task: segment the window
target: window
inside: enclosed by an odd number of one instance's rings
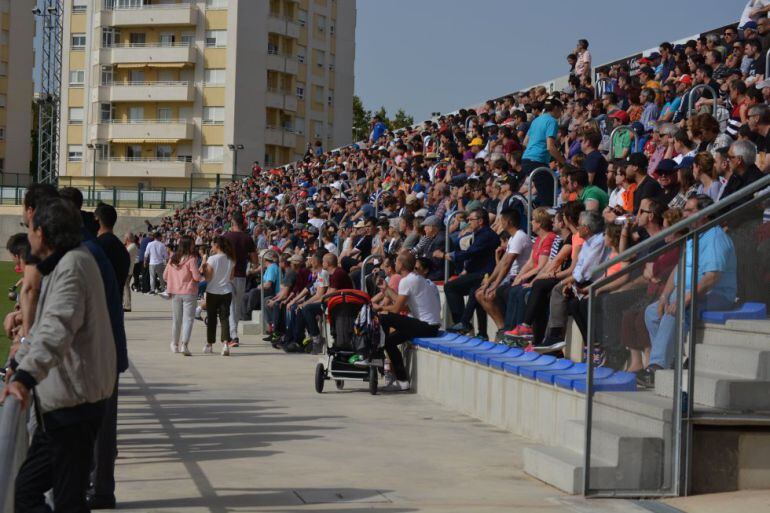
[[[69,77],[69,82],[70,86],[81,86],[84,84],[85,72],[84,70],[70,70]]]
[[[335,67],[336,58],[335,54],[331,54],[330,56],[329,63],[329,69],[330,71],[334,71]]]
[[[158,145],[156,149],[156,157],[159,159],[170,159],[172,156],[173,150],[170,145]]]
[[[297,13],[297,22],[301,27],[305,27],[307,23],[307,18],[308,14],[307,10],[299,9]]]
[[[298,82],[296,86],[296,96],[300,99],[304,99],[305,89],[305,84],[301,82]]]
[[[205,43],[207,47],[225,47],[227,44],[227,30],[210,30],[205,32]]]
[[[0,94],[0,107],[6,107],[7,97],[7,95],[5,94]]]
[[[73,50],[84,49],[86,45],[86,37],[85,33],[73,33],[71,37],[71,46]]]
[[[316,18],[316,27],[318,32],[321,33],[325,32],[326,28],[326,17],[322,15],[318,15]]]
[[[335,26],[333,22],[332,22],[329,27],[330,35],[334,36],[335,34]]]
[[[166,107],[162,108],[157,108],[157,117],[158,121],[163,122],[170,122],[172,119],[172,112],[171,108]]]
[[[333,104],[334,94],[334,90],[330,89],[329,92],[327,99],[327,104],[330,106],[334,105]]]
[[[0,173],[4,172],[5,171],[4,158],[0,158]]]
[[[224,146],[206,145],[202,145],[202,156],[203,162],[224,162]]]
[[[322,51],[317,49],[313,49],[313,59],[315,63],[319,68],[323,68],[325,65],[325,52]]]
[[[134,160],[134,159],[138,160],[142,158],[142,145],[135,145],[133,144],[126,146],[126,158],[130,160]]]
[[[106,48],[114,46],[118,44],[120,32],[119,30],[111,27],[102,27],[102,47]]]
[[[7,30],[0,30],[0,44],[5,44],[5,45],[9,44],[9,31]]]
[[[115,114],[115,109],[111,104],[107,103],[100,104],[100,122],[105,123],[109,122],[114,118]]]
[[[129,41],[131,45],[142,46],[146,44],[146,33],[129,33]]]
[[[211,68],[204,70],[204,83],[207,85],[214,85],[219,84],[223,85],[225,83],[226,69],[215,69]]]
[[[4,127],[0,127],[0,140],[5,140],[5,129]]]
[[[298,45],[297,48],[297,59],[299,63],[305,63],[306,57],[307,47],[303,45]]]
[[[224,124],[224,107],[203,107],[203,124]]]
[[[206,0],[206,7],[210,9],[223,8],[227,8],[228,2],[228,0]]]
[[[73,0],[72,12],[75,13],[81,13],[86,12],[88,0]]]
[[[195,33],[193,32],[186,32],[181,35],[181,43],[182,43],[188,46],[192,46],[194,44],[195,40]]]
[[[8,63],[5,61],[0,61],[0,76],[7,76],[8,67]]]
[[[112,66],[101,66],[101,85],[109,85],[113,83],[114,77],[114,72]]]
[[[313,103],[322,104],[324,95],[324,90],[323,86],[315,85],[313,85],[313,91],[312,101]]]
[[[175,42],[175,35],[172,33],[164,33],[160,35],[160,45],[163,46],[173,46]]]
[[[320,139],[323,137],[322,130],[323,126],[322,122],[317,121],[313,121],[313,125],[314,137],[316,139]]]
[[[70,107],[68,115],[70,124],[82,124],[83,120],[84,113],[84,109],[81,107]]]
[[[301,117],[295,117],[294,124],[295,133],[300,135],[304,134],[305,128],[305,119]]]
[[[82,161],[83,155],[83,145],[68,145],[68,161]]]

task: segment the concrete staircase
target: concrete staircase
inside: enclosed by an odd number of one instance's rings
[[[592,490],[654,491],[670,487],[671,432],[673,397],[673,370],[657,372],[655,390],[617,393],[598,393],[594,395],[590,480]],[[770,320],[758,321],[729,321],[724,325],[703,325],[698,331],[695,364],[695,409],[721,412],[770,411]],[[561,424],[559,434],[550,446],[531,446],[524,449],[524,471],[568,493],[583,493],[584,438],[585,422],[581,418]]]

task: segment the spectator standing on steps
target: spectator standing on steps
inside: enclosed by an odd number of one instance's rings
[[[233,216],[230,231],[223,236],[232,244],[235,257],[235,263],[234,276],[232,282],[232,299],[230,309],[229,327],[230,333],[230,347],[239,347],[238,323],[241,319],[241,311],[246,285],[246,270],[250,261],[255,267],[259,264],[256,246],[251,236],[245,232],[246,222],[239,212]]]
[[[523,174],[528,177],[538,167],[547,167],[552,159],[563,165],[566,161],[559,148],[558,135],[559,120],[562,114],[563,103],[554,97],[547,100],[544,107],[545,112],[536,118],[529,127],[525,140],[526,149],[522,157],[521,165]],[[552,178],[545,173],[539,173],[534,178],[534,185],[537,191],[537,206],[547,205],[552,207],[553,197],[553,185]]]
[[[165,289],[166,285],[163,276],[166,263],[168,260],[168,252],[165,245],[162,241],[160,232],[154,232],[153,239],[147,246],[145,257],[145,264],[148,265],[150,282],[150,294],[157,294],[159,291],[159,287]]]

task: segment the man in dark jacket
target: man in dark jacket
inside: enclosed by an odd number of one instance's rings
[[[495,266],[495,252],[499,244],[499,237],[489,226],[489,217],[487,212],[482,209],[478,209],[470,212],[467,219],[473,231],[473,241],[467,250],[459,250],[444,256],[454,262],[457,270],[463,270],[457,278],[446,283],[444,287],[447,303],[455,324],[449,329],[460,332],[470,332],[471,326],[460,321],[466,312],[470,313],[464,317],[470,320],[470,314],[475,308],[479,333],[486,336],[487,330],[486,313],[475,300],[474,293],[481,283],[485,275],[492,272]],[[464,304],[464,296],[469,296],[468,304]]]

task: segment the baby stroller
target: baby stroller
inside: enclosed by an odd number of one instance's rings
[[[343,289],[325,296],[324,305],[327,321],[325,324],[325,351],[321,356],[315,370],[315,388],[318,393],[322,393],[326,380],[334,380],[338,390],[343,389],[345,380],[360,380],[368,383],[370,394],[377,394],[378,378],[384,367],[384,356],[380,341],[380,329],[377,317],[371,308],[370,295],[354,289]],[[361,362],[350,363],[351,358],[357,356],[363,358]]]

